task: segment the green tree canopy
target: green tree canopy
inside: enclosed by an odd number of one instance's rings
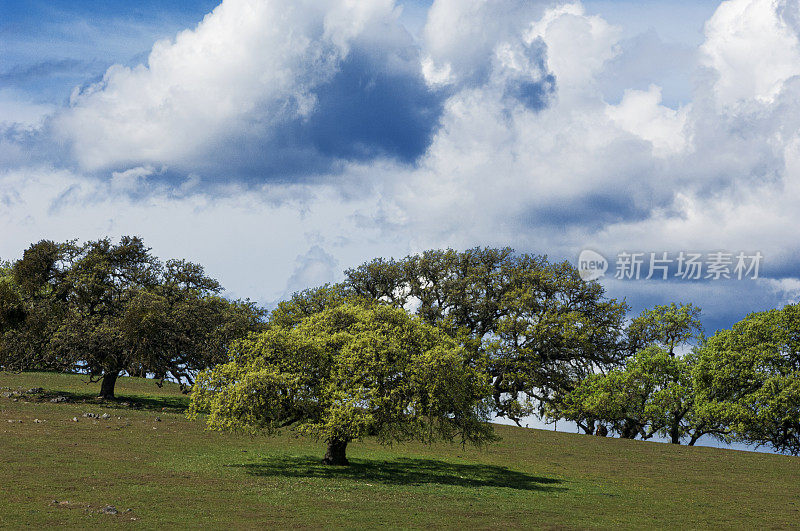
[[[626,330],[627,345],[632,354],[625,360],[624,366],[608,371],[591,375],[582,381],[560,401],[554,401],[548,414],[554,418],[564,418],[577,422],[599,421],[607,424],[622,437],[648,439],[657,434],[668,438],[676,445],[686,437],[693,446],[699,438],[708,434],[720,436],[726,432],[724,426],[710,418],[699,418],[696,406],[694,373],[697,357],[693,351],[682,357],[676,354],[676,349],[702,340],[702,327],[699,320],[700,309],[690,304],[671,304],[645,310],[630,323]]]
[[[696,361],[694,353],[680,358],[658,346],[650,345],[627,359],[624,368],[616,369],[604,374],[596,374],[584,380],[565,397],[558,416],[571,420],[589,417],[606,424],[623,438],[636,438],[649,439],[657,434],[666,437],[674,444],[679,444],[686,437],[689,445],[693,445],[704,435],[723,436],[726,432],[724,425],[713,419],[699,415],[696,407],[695,384],[692,374]]]
[[[74,242],[59,243],[43,241],[31,246],[0,283],[0,313],[4,314],[0,363],[5,368],[25,369],[46,367],[89,372],[92,377],[102,378],[101,397],[113,398],[116,379],[122,371],[141,376],[151,374],[160,379],[170,378],[185,384],[191,382],[193,373],[225,358],[229,342],[261,327],[263,311],[248,301],[229,301],[220,296],[221,286],[205,274],[201,266],[179,259],[161,263],[138,237],[123,237],[118,244],[103,239],[78,245]],[[22,318],[11,321],[15,308],[20,309]]]
[[[674,303],[667,305],[659,305],[650,310],[646,310],[632,321],[626,330],[629,352],[632,354],[650,345],[657,345],[665,349],[670,355],[674,355],[676,348],[702,339],[703,330],[700,320],[700,309],[691,304],[678,304]]]
[[[800,305],[795,304],[779,309],[751,314],[728,330],[719,331],[707,340],[700,350],[695,376],[698,383],[698,401],[701,414],[707,419],[718,419],[729,425],[732,432],[731,438],[758,445],[769,445],[777,451],[796,455],[800,454]]]
[[[281,301],[269,315],[268,326],[272,327],[276,326],[290,328],[295,326],[305,318],[328,309],[336,307],[349,302],[356,304],[366,303],[371,300],[355,295],[341,284],[327,284],[319,287],[311,288],[293,294],[289,300]]]
[[[325,441],[329,447],[324,461],[329,464],[347,464],[345,452],[349,442],[372,434],[384,443],[413,439],[426,441],[458,439],[463,442],[483,443],[493,439],[488,410],[482,400],[488,395],[487,377],[467,364],[465,350],[443,332],[400,309],[378,304],[360,305],[345,303],[312,314],[286,326],[272,326],[263,332],[235,343],[228,362],[201,373],[198,377],[191,396],[190,416],[206,413],[208,426],[216,430],[273,431],[292,425],[299,431]]]
[[[605,297],[600,283],[583,281],[575,268],[566,262],[550,263],[545,256],[517,254],[510,249],[475,248],[462,252],[451,250],[433,250],[399,260],[376,259],[346,272],[345,288],[357,295],[412,309],[427,322],[444,330],[466,348],[474,365],[487,371],[492,378],[494,407],[497,414],[517,421],[557,399],[599,368],[606,369],[619,365],[624,357],[623,339],[624,319],[628,307],[623,303]]]

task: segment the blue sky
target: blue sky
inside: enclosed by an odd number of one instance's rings
[[[693,302],[703,308],[708,332],[730,324],[750,312],[795,302],[800,295],[797,195],[800,191],[800,45],[797,0],[531,2],[522,0],[348,1],[239,0],[182,2],[60,1],[6,2],[0,5],[0,257],[13,260],[33,241],[139,234],[163,257],[182,256],[202,263],[235,295],[271,304],[295,290],[340,279],[342,270],[377,256],[400,256],[435,247],[505,246],[573,261],[587,247],[612,259],[620,252],[763,252],[762,279],[737,281],[618,281],[611,272],[602,281],[612,296],[626,299],[636,309],[673,301]]]
[[[55,1],[19,1],[11,0],[0,4],[0,38],[3,42],[0,57],[0,84],[22,92],[38,103],[62,104],[67,101],[73,88],[101,77],[108,67],[116,63],[131,64],[143,61],[155,41],[174,36],[178,31],[197,24],[205,14],[215,8],[216,2],[159,2],[147,0],[140,2],[104,1],[79,2]]]

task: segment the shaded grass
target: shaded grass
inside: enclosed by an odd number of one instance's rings
[[[39,387],[45,390],[57,393],[70,392],[94,397],[100,392],[100,383],[90,381],[89,375],[71,374],[52,372],[21,372],[17,373],[0,371],[0,387],[8,387],[20,389],[26,389]],[[181,392],[178,384],[171,382],[164,382],[163,386],[159,387],[156,380],[138,378],[120,377],[117,383],[117,390],[118,398],[131,395],[144,395],[150,397],[169,397],[184,396]]]
[[[178,407],[187,398],[174,386],[156,387],[152,381],[122,377],[117,388],[121,399],[108,403],[92,401],[98,384],[85,384],[85,377],[46,373],[0,374],[0,385],[16,389],[44,387],[46,395],[69,396],[70,402],[56,403],[37,397],[0,398],[0,527],[36,526],[40,527],[249,528],[341,527],[584,528],[591,527],[658,528],[796,528],[800,519],[800,458],[709,448],[695,448],[496,426],[502,440],[484,450],[446,443],[430,445],[411,443],[385,448],[370,440],[350,444],[348,452],[352,467],[324,467],[318,462],[325,450],[322,444],[287,431],[273,439],[206,432],[201,423],[187,421]],[[111,415],[104,420],[81,417],[86,411]],[[114,516],[99,512],[105,505],[114,505],[120,512]]]
[[[62,397],[69,402],[91,405],[102,405],[107,408],[128,409],[128,408],[164,411],[183,413],[188,409],[189,396],[180,391],[179,385],[171,382],[165,382],[159,387],[155,381],[138,378],[120,377],[117,384],[117,397],[112,400],[105,400],[98,397],[100,383],[89,380],[89,375],[69,374],[50,372],[34,372],[6,373],[0,372],[0,387],[7,388],[26,394],[26,399],[33,401],[49,401]],[[26,391],[41,387],[42,392],[27,394]]]
[[[141,409],[155,411],[168,411],[176,413],[185,413],[188,409],[188,397],[182,396],[154,396],[139,395],[119,396],[113,400],[99,398],[90,393],[55,392],[51,391],[32,396],[28,399],[45,402],[64,397],[69,402],[103,406],[107,408],[123,410],[131,409]]]
[[[253,475],[260,476],[272,476],[355,480],[360,481],[368,481],[390,485],[407,485],[418,486],[422,484],[450,485],[473,488],[484,487],[500,487],[523,490],[538,490],[549,491],[566,489],[552,486],[562,482],[557,479],[546,477],[538,477],[499,466],[476,464],[460,464],[432,459],[419,459],[401,458],[391,461],[385,460],[355,459],[346,467],[323,466],[318,456],[299,456],[285,455],[267,457],[255,463],[239,464],[230,466],[243,468]]]

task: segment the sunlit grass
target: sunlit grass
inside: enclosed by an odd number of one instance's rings
[[[370,440],[349,445],[350,467],[325,467],[319,463],[325,445],[287,432],[273,439],[206,432],[201,423],[184,419],[185,398],[173,384],[160,389],[151,381],[124,377],[118,384],[119,400],[105,404],[94,398],[100,385],[85,383],[86,377],[46,373],[0,374],[0,386],[23,390],[41,386],[46,392],[36,397],[0,398],[0,526],[110,526],[248,528],[281,527],[612,527],[690,527],[789,528],[800,523],[800,458],[708,448],[694,448],[498,426],[501,441],[483,450],[454,444],[425,445],[414,443],[383,447]],[[108,414],[108,419],[87,418],[83,413]],[[102,507],[114,505],[118,514],[103,514]],[[55,396],[68,396],[67,403],[51,403]]]

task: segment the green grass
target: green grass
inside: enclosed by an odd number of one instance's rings
[[[123,377],[118,384],[118,402],[97,402],[98,383],[86,384],[83,377],[44,373],[0,374],[0,387],[24,390],[40,386],[46,391],[40,396],[0,398],[0,528],[26,525],[83,528],[90,526],[162,528],[166,526],[226,528],[305,527],[432,527],[487,528],[514,527],[561,528],[612,527],[647,528],[788,528],[800,526],[800,459],[786,456],[613,439],[497,426],[501,441],[483,450],[451,444],[426,445],[411,443],[385,448],[369,440],[351,444],[347,453],[353,465],[345,468],[321,466],[322,444],[287,432],[274,439],[205,432],[201,423],[185,420],[186,397],[174,386],[156,387],[155,382]],[[120,514],[110,515],[99,512],[106,505],[116,506]],[[83,418],[86,412],[111,415],[109,419]],[[55,396],[68,396],[69,402],[50,403]]]

